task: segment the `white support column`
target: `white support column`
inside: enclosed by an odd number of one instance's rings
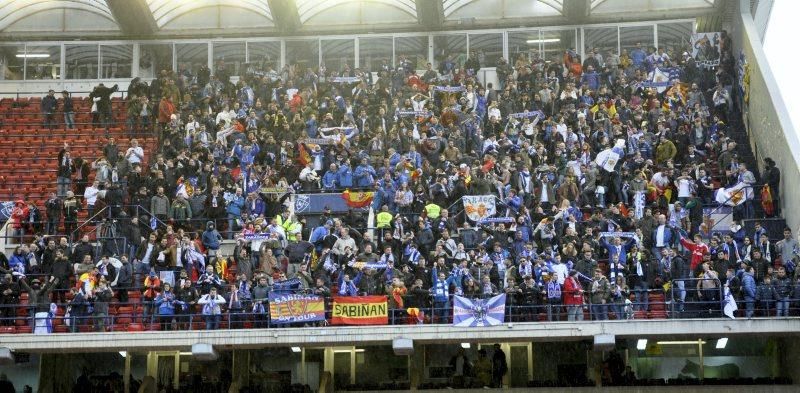
[[[428,58],[427,62],[434,64],[434,60],[435,56],[434,50],[433,35],[429,33],[428,38],[428,46],[427,44],[428,50]]]
[[[360,68],[360,57],[359,53],[360,49],[360,41],[358,37],[354,37],[354,63],[353,67],[356,68]]]
[[[210,70],[212,70],[212,73],[216,73],[216,70],[214,69],[213,54],[213,43],[208,41],[207,46],[207,65]]]
[[[285,66],[286,62],[286,44],[285,40],[281,40],[280,43],[280,51],[279,66],[277,70],[275,71],[281,72],[282,68]]]
[[[580,33],[579,37],[580,37],[579,49],[579,53],[581,57],[581,59],[585,59],[585,49],[586,45],[585,40],[585,33],[584,28],[579,28]]]
[[[503,31],[502,36],[503,53],[503,57],[507,60],[509,60],[509,48],[508,31]]]
[[[62,43],[60,46],[60,78],[62,81],[66,79],[66,66],[65,45]]]
[[[140,43],[137,42],[133,44],[132,65],[131,74],[132,78],[139,77],[139,65],[141,56],[140,51]]]
[[[654,38],[654,47],[659,48],[658,41],[658,24],[654,24],[653,26]]]

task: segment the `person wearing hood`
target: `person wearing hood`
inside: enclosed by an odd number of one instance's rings
[[[11,219],[12,237],[18,239],[19,244],[23,243],[24,239],[26,223],[30,213],[28,207],[23,200],[15,200],[11,215]]]
[[[214,257],[216,256],[221,244],[222,238],[221,234],[217,230],[214,221],[208,221],[206,226],[206,230],[202,233],[202,244],[206,249],[209,257]]]

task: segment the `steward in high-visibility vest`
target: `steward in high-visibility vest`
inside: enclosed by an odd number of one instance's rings
[[[291,219],[293,218],[288,211],[284,211],[275,217],[276,223],[277,225],[282,227],[288,241],[297,241],[298,237],[302,230],[302,225],[298,222]]]
[[[379,229],[389,228],[393,219],[393,215],[388,211],[388,206],[384,205],[381,210],[381,212],[377,214],[376,219],[376,227]]]
[[[429,219],[433,220],[439,217],[441,211],[441,207],[434,203],[430,203],[424,207],[426,212]]]

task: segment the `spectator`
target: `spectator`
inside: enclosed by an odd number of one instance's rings
[[[62,91],[63,108],[62,110],[64,115],[65,129],[70,130],[75,129],[75,117],[73,101],[72,97],[67,90]]]
[[[202,314],[206,324],[206,330],[215,330],[219,328],[221,317],[221,304],[225,304],[225,299],[217,293],[217,287],[211,287],[208,294],[203,295],[197,302],[202,306]]]
[[[44,119],[43,127],[53,130],[56,126],[55,119],[55,113],[58,106],[58,102],[55,96],[55,90],[50,89],[45,97],[41,101],[41,111],[43,115]]]

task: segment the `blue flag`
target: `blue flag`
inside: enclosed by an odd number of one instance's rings
[[[478,327],[501,325],[504,321],[506,294],[501,294],[488,299],[470,299],[454,295],[453,320],[454,326]]]
[[[277,281],[273,283],[273,292],[283,292],[299,290],[301,286],[301,283],[299,278],[286,279],[288,280]]]
[[[155,216],[152,216],[150,220],[150,227],[153,231],[154,230],[157,228],[157,220]]]

